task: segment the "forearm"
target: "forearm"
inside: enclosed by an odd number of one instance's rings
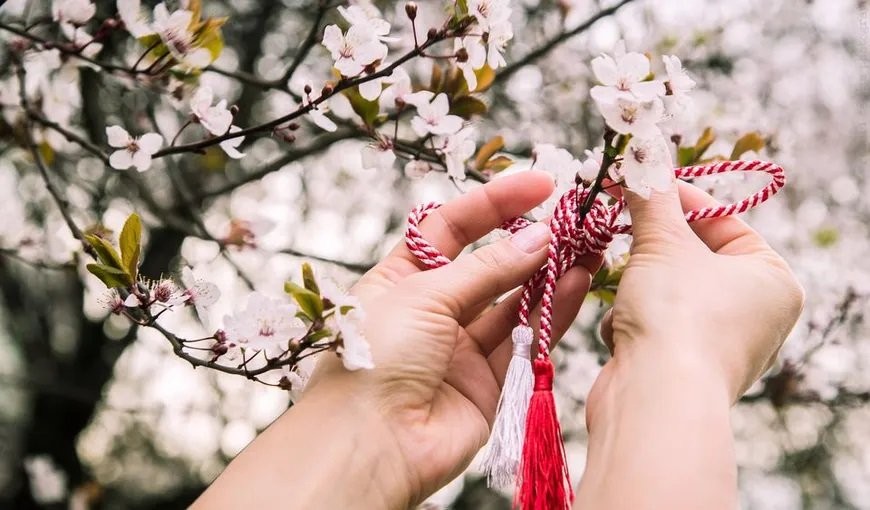
[[[730,510],[737,507],[736,469],[729,415],[731,400],[727,386],[704,371],[704,365],[653,352],[631,352],[608,362],[595,402],[588,415],[589,439],[587,465],[577,496],[576,508],[630,509],[634,510],[667,508],[672,510],[701,508]]]
[[[399,470],[394,445],[381,444],[388,436],[371,413],[355,410],[355,404],[340,395],[322,393],[308,396],[277,420],[236,458],[194,505],[195,509],[279,508],[290,509],[363,509],[380,508],[389,509],[408,508],[407,474]]]

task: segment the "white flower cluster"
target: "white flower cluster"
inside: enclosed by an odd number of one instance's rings
[[[610,176],[616,182],[624,182],[627,188],[647,198],[653,189],[660,190],[666,189],[674,179],[673,170],[674,164],[666,134],[669,124],[679,121],[687,112],[691,105],[688,93],[696,84],[684,71],[678,57],[667,56],[663,58],[668,80],[649,79],[651,68],[649,59],[643,53],[627,52],[621,44],[613,56],[604,54],[594,59],[591,64],[594,75],[601,85],[593,87],[590,94],[609,127],[618,133],[631,136],[621,164],[612,166]]]
[[[210,316],[210,308],[216,303],[220,296],[220,291],[216,284],[197,278],[190,267],[183,267],[180,277],[181,286],[170,278],[163,278],[156,280],[141,280],[138,286],[142,291],[129,293],[123,301],[115,290],[111,291],[107,300],[108,308],[115,313],[119,313],[126,309],[147,309],[152,313],[159,313],[164,310],[182,306],[193,306],[199,318],[204,324],[208,324]]]
[[[197,43],[197,35],[193,29],[193,12],[185,9],[180,9],[170,12],[164,3],[157,4],[153,10],[153,20],[149,23],[147,15],[143,12],[140,0],[117,0],[117,6],[119,14],[128,32],[136,38],[157,34],[168,50],[178,63],[190,70],[201,69],[210,64],[212,60],[211,52]]]

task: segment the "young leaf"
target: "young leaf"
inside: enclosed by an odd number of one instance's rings
[[[100,261],[105,265],[111,267],[124,271],[124,265],[120,257],[114,247],[107,241],[101,237],[86,233],[85,238],[90,245],[94,248]]]
[[[477,78],[477,87],[473,92],[482,92],[487,90],[494,82],[496,74],[494,70],[486,64],[485,66],[474,71]]]
[[[736,142],[730,157],[731,160],[737,160],[744,154],[749,151],[759,152],[765,147],[766,143],[761,134],[757,132],[751,132],[744,135]]]
[[[350,102],[353,109],[362,119],[366,125],[372,126],[377,118],[379,111],[379,104],[377,100],[373,101],[369,101],[361,96],[357,88],[348,89],[343,92]]]
[[[677,160],[678,166],[682,167],[686,166],[690,166],[696,161],[695,152],[695,148],[690,146],[679,147],[677,155]]]
[[[493,158],[486,162],[481,170],[484,170],[491,173],[497,173],[502,171],[514,164],[514,160],[504,155]]]
[[[474,167],[479,170],[483,169],[484,166],[497,151],[501,150],[504,146],[504,139],[501,135],[494,137],[481,146],[474,159]]]
[[[486,113],[487,109],[486,104],[481,100],[471,96],[461,96],[463,97],[456,98],[450,108],[450,113],[461,117],[465,119],[470,119],[473,115]]]
[[[443,71],[437,60],[433,59],[430,80],[429,90],[436,94],[442,90],[443,82]]]
[[[311,265],[307,263],[302,263],[302,271],[303,281],[304,287],[314,293],[319,295],[320,291],[315,279],[313,269]]]
[[[119,240],[122,262],[124,270],[135,280],[138,272],[138,268],[141,246],[141,238],[142,228],[140,219],[138,215],[133,212],[127,219],[122,229]]]
[[[324,307],[322,299],[319,295],[307,289],[292,282],[286,282],[283,289],[296,301],[302,311],[307,315],[309,319],[313,321],[321,318]]]
[[[712,144],[716,138],[714,131],[709,127],[707,127],[697,141],[694,148],[695,152],[693,164],[704,155],[706,151]]]
[[[131,286],[133,281],[129,274],[120,269],[101,264],[92,263],[86,266],[87,270],[93,274],[98,278],[109,288],[125,288]]]

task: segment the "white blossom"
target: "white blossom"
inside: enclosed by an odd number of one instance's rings
[[[358,89],[361,96],[365,99],[371,101],[378,99],[382,92],[383,88],[383,84],[387,79],[384,77],[370,78],[369,80],[359,84]],[[374,72],[379,71],[376,68]]]
[[[191,112],[199,123],[207,130],[214,135],[219,136],[228,132],[233,120],[233,115],[227,108],[227,100],[221,99],[216,105],[212,105],[214,99],[212,90],[208,85],[203,85],[198,88],[190,99],[190,106]]]
[[[366,66],[374,62],[385,58],[388,50],[386,45],[379,41],[375,33],[371,27],[364,25],[352,25],[344,35],[338,25],[330,25],[325,28],[322,43],[329,50],[334,62],[335,68],[344,76],[358,76]]]
[[[381,93],[379,103],[381,108],[388,108],[396,106],[396,102],[407,102],[406,97],[413,93],[412,85],[410,77],[403,68],[399,67],[393,71],[392,75],[386,78],[385,82],[389,84]]]
[[[238,148],[243,142],[245,138],[244,136],[238,136],[224,140],[219,143],[220,148],[232,159],[240,159],[245,156],[245,153],[240,152]],[[233,125],[229,129],[229,133],[232,134],[241,131],[240,127]]]
[[[670,94],[676,96],[683,95],[690,91],[695,87],[696,83],[686,72],[682,66],[681,60],[675,56],[664,55],[662,58],[668,78],[667,83],[667,87]]]
[[[195,308],[197,315],[204,324],[208,323],[210,307],[216,303],[220,296],[220,290],[214,283],[197,278],[193,271],[190,267],[186,266],[182,269],[181,276],[181,281],[184,288],[184,292],[187,297],[187,303],[193,305]]]
[[[453,178],[459,180],[464,180],[466,176],[465,162],[474,155],[476,146],[473,137],[475,132],[474,128],[468,127],[452,135],[440,137],[436,137],[433,141],[435,146],[444,157],[448,175]]]
[[[509,20],[511,13],[510,4],[510,0],[468,0],[467,5],[469,13],[474,16],[480,26],[484,31],[488,31],[492,26]]]
[[[409,178],[414,179],[419,179],[425,177],[432,169],[431,165],[425,161],[417,159],[409,160],[404,167],[404,175]]]
[[[341,16],[353,26],[361,26],[371,31],[378,40],[386,42],[396,40],[393,38],[388,37],[391,28],[389,23],[381,17],[381,13],[371,3],[364,7],[360,5],[353,5],[346,7],[340,5],[337,9]]]
[[[329,112],[328,100],[325,100],[314,106],[313,103],[307,96],[304,100],[305,105],[313,105],[309,111],[308,116],[313,123],[326,131],[333,132],[337,130],[337,126],[334,121],[327,117],[325,113]]]
[[[193,16],[191,11],[180,9],[170,14],[165,4],[161,3],[154,7],[152,27],[159,36],[175,59],[187,67],[195,69],[200,69],[207,66],[211,61],[211,53],[207,49],[195,46],[196,34],[190,30]]]
[[[127,31],[136,38],[140,38],[145,36],[154,34],[155,32],[148,21],[147,13],[142,9],[140,0],[117,0],[117,7],[119,15]]]
[[[604,153],[602,147],[597,147],[594,149],[585,151],[586,158],[578,171],[578,175],[586,182],[594,181],[599,173],[603,161]]]
[[[612,102],[597,103],[599,109],[609,127],[621,134],[631,134],[643,138],[650,138],[660,134],[658,123],[663,119],[664,109],[661,99],[656,98],[650,101],[642,102],[630,97],[620,96]]]
[[[254,291],[250,296],[245,309],[224,318],[225,331],[227,338],[242,348],[258,351],[263,351],[268,357],[273,358],[279,357],[287,351],[291,340],[302,338],[308,330],[296,316],[298,309],[295,305],[284,300],[273,299]]]
[[[96,5],[88,0],[52,0],[51,12],[53,20],[60,23],[66,23],[78,26],[84,25],[96,14]]]
[[[163,143],[163,137],[155,133],[147,133],[137,138],[133,137],[124,129],[118,125],[107,127],[106,131],[108,143],[111,147],[119,149],[112,153],[110,157],[110,164],[114,169],[125,170],[132,166],[141,172],[150,168],[153,154],[157,152]]]
[[[406,96],[406,101],[417,107],[417,115],[411,121],[411,126],[418,136],[423,136],[427,134],[440,135],[448,135],[456,133],[461,129],[463,121],[461,117],[449,114],[449,102],[446,94],[441,93],[433,97],[433,93],[429,91],[420,91]]]
[[[503,53],[507,44],[513,37],[513,28],[509,21],[503,21],[490,27],[487,37],[487,64],[493,69],[497,69],[506,65]]]
[[[330,279],[322,279],[319,283],[322,296],[334,305],[334,312],[331,317],[335,322],[341,336],[341,344],[337,350],[346,369],[352,371],[362,369],[370,369],[374,368],[369,345],[362,333],[361,328],[365,316],[358,298],[345,292]]]
[[[637,137],[633,137],[627,146],[621,166],[619,171],[628,189],[645,198],[649,198],[652,190],[665,191],[671,186],[674,179],[674,165],[669,147],[664,137],[659,136],[645,139]]]
[[[454,52],[464,49],[467,55],[467,59],[462,62],[458,62],[458,66],[461,70],[465,79],[469,91],[475,91],[477,87],[477,79],[475,71],[485,66],[487,61],[487,51],[481,42],[481,37],[467,36],[463,38],[456,38],[454,42]]]
[[[612,103],[618,98],[635,99],[641,101],[649,101],[665,94],[665,86],[661,80],[644,81],[650,74],[650,61],[645,55],[635,52],[625,52],[624,46],[620,44],[614,57],[604,54],[592,60],[591,67],[596,78],[602,85],[591,88],[590,95],[598,103]]]

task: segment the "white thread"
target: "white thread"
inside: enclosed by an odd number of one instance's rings
[[[508,487],[514,484],[522,453],[528,407],[533,391],[534,380],[530,358],[530,351],[534,336],[532,328],[528,326],[516,326],[512,332],[513,354],[509,363],[486,456],[482,464],[482,468],[487,477],[488,487]]]

